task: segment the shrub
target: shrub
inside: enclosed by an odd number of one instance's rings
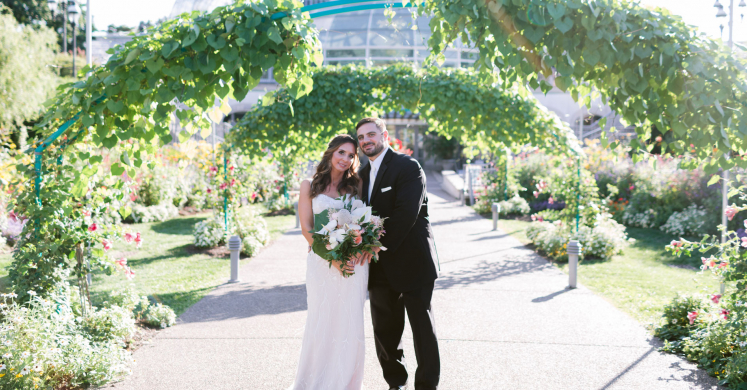
[[[158,221],[165,221],[179,215],[179,211],[176,206],[166,203],[168,204],[164,204],[149,206],[145,206],[137,204],[133,204],[131,215],[133,221],[137,223],[146,223]]]
[[[609,213],[599,213],[593,226],[580,225],[578,232],[575,236],[582,248],[581,259],[590,258],[608,259],[617,254],[630,242],[625,231],[625,227],[614,221]],[[539,221],[532,222],[526,231],[526,235],[536,245],[538,250],[557,261],[568,261],[567,244],[571,237],[571,231],[564,222],[558,220],[553,222]]]
[[[198,248],[207,248],[216,247],[225,241],[225,232],[223,224],[215,218],[210,218],[196,223],[193,231],[194,241],[194,245]]]
[[[79,323],[70,308],[70,302],[66,287],[60,287],[46,300],[32,294],[28,303],[20,305],[14,301],[15,294],[2,294],[3,301],[0,305],[3,321],[0,325],[0,356],[2,356],[2,377],[0,377],[0,389],[67,388],[85,388],[102,385],[121,378],[129,372],[129,365],[132,361],[130,353],[121,347],[120,341],[109,339],[93,342],[91,337]]]
[[[665,345],[665,349],[671,352],[681,352],[681,347],[678,341],[683,338],[689,336],[691,331],[698,325],[690,324],[689,313],[703,313],[703,300],[688,296],[677,296],[668,304],[664,308],[662,319],[660,326],[655,329],[654,335],[663,340],[676,343],[669,343]]]
[[[522,198],[517,195],[508,200],[498,202],[499,206],[499,216],[503,217],[511,215],[525,215],[529,214],[530,210],[529,204]],[[474,208],[478,213],[483,214],[492,213],[492,201],[489,199],[481,199],[475,204]]]
[[[117,306],[111,306],[99,309],[95,309],[83,318],[82,326],[84,331],[88,333],[92,341],[99,342],[113,340],[123,343],[130,340],[135,331],[135,321],[130,310]]]
[[[154,305],[151,305],[145,313],[143,320],[143,322],[152,327],[158,327],[162,329],[171,326],[175,323],[176,317],[175,312],[169,307],[158,303]]]
[[[693,204],[689,206],[684,211],[672,213],[665,224],[660,227],[661,230],[670,234],[680,237],[688,235],[691,236],[703,236],[709,228],[717,224],[713,214],[708,212],[704,207]]]

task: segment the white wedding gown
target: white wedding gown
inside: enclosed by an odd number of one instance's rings
[[[329,266],[329,262],[310,251],[307,257],[306,287],[308,308],[307,317],[299,363],[295,381],[290,389],[297,390],[361,390],[363,380],[365,348],[364,329],[364,306],[366,298],[369,271],[368,264],[355,266],[355,274],[347,278],[342,277],[339,271]],[[322,194],[312,200],[313,213],[318,214],[330,207],[340,207],[333,198]]]

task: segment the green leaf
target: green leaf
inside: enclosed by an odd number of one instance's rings
[[[71,193],[74,197],[79,198],[83,197],[87,193],[89,180],[87,176],[79,175],[71,190]]]
[[[119,213],[122,217],[123,219],[127,219],[131,214],[132,211],[131,210],[130,206],[124,206],[119,209]]]
[[[222,49],[226,44],[226,40],[222,37],[218,35],[214,34],[212,34],[207,37],[207,43],[215,49],[218,50]]]
[[[554,23],[555,27],[563,33],[565,34],[566,33],[572,29],[574,24],[572,19],[566,16],[563,17],[563,18],[559,20],[555,20]]]
[[[184,143],[188,141],[191,136],[191,134],[185,131],[183,131],[178,134],[178,138],[180,143]]]
[[[282,43],[282,38],[278,29],[276,26],[272,26],[267,32],[267,35],[269,39],[278,44]]]
[[[122,167],[119,163],[115,163],[111,165],[111,173],[115,176],[120,176],[124,173],[125,169],[126,168]]]
[[[125,151],[121,154],[120,158],[120,162],[121,160],[125,165],[130,166],[132,165],[127,151]]]
[[[131,51],[130,51],[126,57],[125,61],[125,65],[129,64],[132,62],[140,55],[141,51],[139,48]]]
[[[111,112],[116,113],[120,112],[124,107],[124,103],[121,101],[108,100],[107,103],[107,107]]]
[[[547,7],[548,10],[553,19],[558,20],[562,18],[565,14],[566,8],[562,3],[560,4],[548,4]]]
[[[721,178],[719,174],[714,174],[709,180],[707,184],[707,186],[710,186],[719,182]]]
[[[198,25],[197,24],[193,24],[190,29],[188,33],[186,38],[182,41],[182,45],[181,46],[185,48],[193,44],[197,39],[200,34],[200,29]]]

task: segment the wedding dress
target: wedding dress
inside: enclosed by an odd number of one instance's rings
[[[363,378],[365,349],[364,330],[364,305],[366,299],[369,269],[368,264],[355,266],[354,275],[344,278],[337,269],[329,266],[329,262],[321,258],[312,251],[307,256],[306,282],[308,311],[299,363],[295,381],[290,389],[297,390],[361,390]],[[312,201],[313,214],[318,214],[331,207],[342,208],[341,201],[322,194],[315,197]]]

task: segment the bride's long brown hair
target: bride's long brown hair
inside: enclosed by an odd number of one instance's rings
[[[358,196],[358,186],[360,181],[357,172],[360,162],[357,153],[357,149],[358,145],[356,139],[349,135],[345,134],[335,136],[329,143],[327,149],[324,153],[321,161],[317,167],[311,183],[311,198],[323,193],[331,182],[331,175],[332,167],[331,160],[334,153],[343,145],[348,143],[353,146],[355,152],[351,166],[343,173],[343,177],[338,185],[337,190],[340,194],[349,194],[354,196]]]

